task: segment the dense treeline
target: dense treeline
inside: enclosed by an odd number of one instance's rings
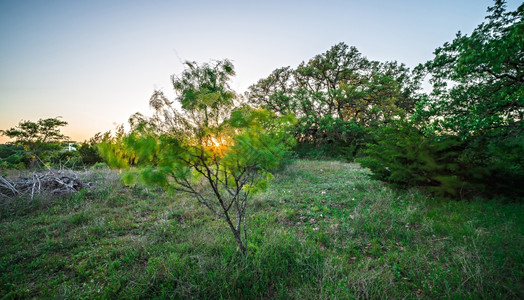
[[[412,70],[396,62],[380,62],[368,60],[355,48],[342,43],[300,65],[294,69],[287,67],[278,69],[249,88],[246,97],[252,103],[280,113],[293,112],[299,119],[292,132],[297,140],[296,152],[302,155],[325,156],[342,156],[348,159],[358,158],[361,163],[372,170],[375,178],[393,183],[398,186],[425,186],[440,196],[459,198],[481,194],[501,194],[523,196],[523,189],[517,184],[524,181],[524,143],[523,139],[524,93],[524,26],[523,22],[524,4],[512,12],[506,12],[504,1],[496,1],[484,23],[478,26],[470,36],[458,33],[454,40],[435,50],[434,59]],[[433,87],[429,93],[421,91],[421,83],[426,78]]]

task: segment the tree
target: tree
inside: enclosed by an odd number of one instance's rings
[[[454,40],[436,49],[434,59],[416,68],[419,73],[428,72],[433,88],[432,92],[419,100],[414,114],[409,122],[393,122],[375,132],[374,143],[368,145],[361,163],[372,170],[374,177],[401,186],[424,186],[439,196],[459,198],[474,195],[507,195],[517,199],[523,195],[521,184],[524,180],[524,141],[523,137],[524,97],[524,24],[522,19],[524,15],[524,4],[513,12],[505,12],[505,1],[495,1],[495,6],[488,9],[487,22],[479,25],[470,36],[458,33]]]
[[[67,122],[59,120],[60,116],[55,118],[40,119],[36,122],[28,121],[20,121],[16,127],[5,130],[0,130],[1,134],[13,139],[15,139],[14,144],[27,146],[31,149],[34,149],[42,144],[59,142],[69,139],[60,132],[60,128],[68,124]]]
[[[391,62],[382,63],[368,60],[354,47],[339,43],[324,53],[317,55],[308,61],[301,63],[295,70],[288,67],[275,70],[266,78],[260,80],[250,87],[246,95],[251,102],[278,113],[292,112],[297,116],[298,121],[293,133],[301,146],[312,146],[316,148],[327,149],[334,155],[338,149],[346,153],[346,157],[353,158],[366,139],[367,128],[382,125],[393,119],[403,118],[412,112],[419,87],[419,78],[402,64]]]
[[[522,194],[519,182],[524,181],[524,97],[524,4],[520,5],[516,11],[506,11],[505,1],[498,0],[487,11],[491,14],[469,36],[458,32],[454,40],[436,49],[434,59],[419,67],[429,73],[433,91],[425,100],[418,103],[416,118],[426,123],[426,135],[458,135],[468,144],[459,158],[463,165],[469,166],[471,181],[481,182],[489,190],[506,193],[512,191]]]
[[[44,164],[44,162],[51,163],[52,157],[46,157],[55,155],[61,148],[60,143],[67,140],[69,138],[60,132],[60,128],[68,124],[67,122],[60,120],[60,116],[55,118],[40,119],[36,122],[28,121],[20,121],[17,126],[6,130],[0,130],[0,133],[14,140],[11,144],[23,146],[26,152],[26,160],[29,161],[29,166],[34,166],[39,163]]]
[[[174,102],[167,99],[161,91],[156,91],[150,99],[150,105],[155,111],[154,115],[148,118],[140,114],[133,115],[130,119],[132,129],[127,135],[121,131],[114,139],[107,137],[100,147],[101,153],[110,164],[122,167],[136,166],[124,174],[124,181],[129,184],[139,183],[187,193],[227,223],[242,253],[247,254],[247,233],[246,216],[248,201],[251,195],[264,188],[272,177],[270,171],[276,168],[281,161],[291,138],[285,134],[285,127],[293,122],[293,118],[289,116],[278,117],[266,110],[239,105],[237,97],[227,83],[234,74],[233,66],[228,60],[211,63],[199,65],[193,62],[186,62],[187,68],[178,76],[172,76],[172,82],[180,108],[176,107]]]
[[[432,129],[442,132],[452,132],[465,136],[488,135],[495,136],[520,135],[523,129],[524,107],[524,3],[515,12],[505,12],[505,1],[497,0],[494,6],[487,10],[492,13],[486,18],[488,22],[480,24],[469,36],[459,32],[451,43],[447,42],[442,47],[435,49],[435,58],[419,68],[424,68],[429,72],[433,86],[432,96],[419,104],[420,109],[418,113],[424,118],[431,119]]]

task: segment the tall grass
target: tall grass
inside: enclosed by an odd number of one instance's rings
[[[518,202],[483,201],[469,202],[439,201],[417,191],[396,191],[367,177],[368,172],[357,165],[333,161],[299,161],[291,164],[275,176],[270,188],[253,199],[248,214],[248,257],[242,256],[225,224],[184,194],[169,195],[161,191],[121,186],[115,173],[99,170],[85,175],[98,184],[93,188],[64,198],[4,201],[0,207],[0,293],[5,298],[233,298],[327,299],[370,298],[467,298],[475,299],[524,298],[524,211]]]

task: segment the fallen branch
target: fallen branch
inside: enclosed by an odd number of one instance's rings
[[[2,196],[6,196],[9,197],[4,193],[9,193],[9,192],[14,196],[18,195],[19,193],[15,187],[6,179],[4,177],[0,176],[0,193]]]
[[[85,182],[78,177],[76,173],[72,172],[57,171],[57,172],[50,171],[46,173],[36,174],[29,178],[25,177],[21,177],[11,180],[5,178],[0,175],[0,197],[4,198],[8,198],[24,194],[30,194],[31,199],[33,199],[35,194],[39,194],[45,192],[55,195],[60,195],[73,193],[85,188],[89,188],[91,184]]]

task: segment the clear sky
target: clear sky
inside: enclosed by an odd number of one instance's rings
[[[233,61],[237,74],[231,86],[241,94],[252,84],[276,68],[286,66],[296,67],[299,63],[325,51],[340,41],[355,47],[371,60],[395,60],[413,67],[430,59],[435,48],[452,39],[459,30],[468,34],[485,19],[487,7],[494,3],[489,0],[356,0],[288,1],[284,0],[204,1],[164,1],[152,0],[144,1],[52,0],[48,1],[0,0],[0,129],[9,129],[21,121],[60,116],[70,124],[61,131],[78,142],[88,139],[97,132],[112,130],[116,124],[126,123],[129,116],[136,112],[149,113],[148,100],[154,89],[163,89],[169,97],[174,97],[170,84],[170,75],[183,71],[182,61],[189,60],[200,62],[227,58]],[[514,11],[521,1],[509,0],[507,8]],[[8,140],[4,137],[0,137],[0,144]]]

